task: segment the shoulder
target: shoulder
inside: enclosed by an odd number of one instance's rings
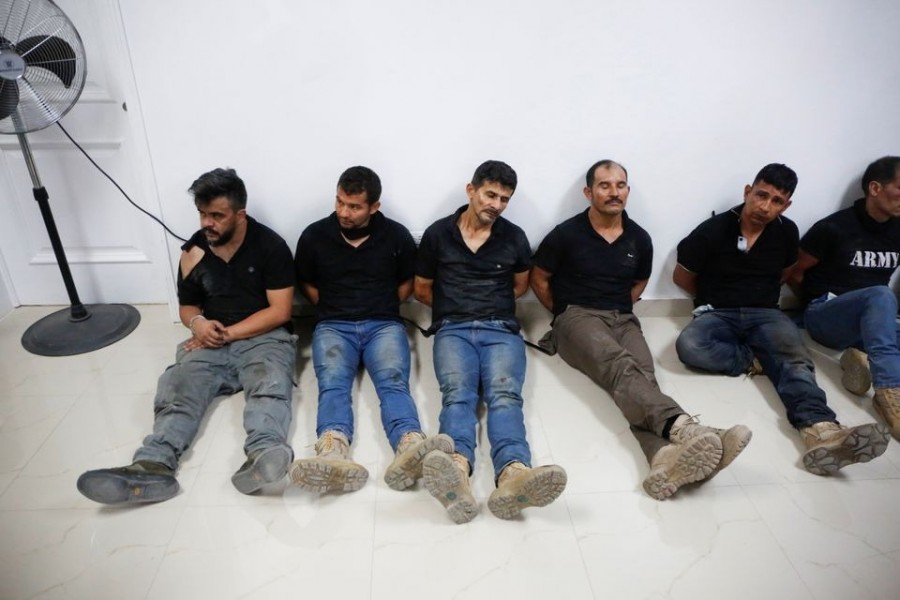
[[[630,235],[642,240],[650,241],[650,236],[648,232],[634,220],[629,217],[625,217],[623,229]]]
[[[179,267],[181,272],[182,278],[187,278],[193,270],[200,262],[206,254],[205,250],[195,244],[186,250],[183,250],[179,262]]]
[[[276,232],[267,226],[248,216],[248,234],[255,236],[259,240],[264,243],[279,244],[286,244],[285,240]]]
[[[798,227],[795,222],[788,218],[782,215],[776,221],[782,229],[786,235],[796,237],[799,235],[799,231]]]

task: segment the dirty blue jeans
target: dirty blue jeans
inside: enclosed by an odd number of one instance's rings
[[[479,397],[484,399],[487,409],[487,428],[496,480],[504,467],[515,461],[531,466],[531,456],[524,425],[522,388],[526,370],[525,345],[515,326],[498,319],[485,321],[445,322],[436,333],[433,350],[433,364],[442,394],[442,409],[440,415],[440,432],[448,435],[454,440],[456,451],[466,457],[470,465],[474,465],[475,456],[477,416],[476,410]]]
[[[736,308],[731,309],[715,309],[702,313],[689,323],[677,338],[676,349],[680,360],[688,366],[711,372],[735,376],[748,372],[754,356],[759,360],[764,372],[772,382],[785,408],[789,422],[797,429],[822,421],[835,421],[835,413],[827,406],[825,393],[816,383],[813,362],[796,325],[777,308]]]
[[[243,418],[246,435],[244,450],[249,457],[272,446],[287,446],[287,436],[292,416],[292,394],[297,338],[282,327],[251,338],[232,342],[220,348],[185,351],[181,342],[178,346],[175,364],[169,366],[159,379],[154,405],[155,418],[153,432],[143,440],[143,446],[134,453],[134,460],[148,460],[164,464],[174,470],[183,454],[194,440],[203,417],[211,402],[218,396],[244,391],[245,403]]]
[[[898,302],[894,292],[889,286],[873,286],[830,297],[826,294],[810,302],[804,314],[804,322],[809,335],[818,342],[828,347],[841,350],[852,346],[867,353],[873,384],[876,389],[900,387],[900,324],[897,320]]]
[[[312,343],[313,362],[318,382],[319,394],[317,417],[317,435],[321,436],[326,431],[339,431],[352,441],[354,429],[352,405],[352,386],[361,362],[369,374],[380,402],[382,425],[392,448],[396,449],[400,439],[407,432],[421,430],[416,407],[409,390],[410,350],[406,331],[401,322],[385,319],[371,319],[358,321],[326,320],[318,323],[314,331]]]

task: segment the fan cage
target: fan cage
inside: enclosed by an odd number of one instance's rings
[[[3,110],[9,115],[0,120],[0,133],[26,133],[46,128],[61,119],[76,103],[84,87],[86,72],[82,40],[73,24],[57,5],[48,0],[0,0],[0,51],[14,51],[26,61],[25,73],[17,80],[0,79],[0,97],[9,102],[17,97],[19,102],[14,110]],[[70,84],[66,86],[59,76],[47,67],[56,64],[56,69],[65,68],[74,71]],[[54,38],[63,41],[72,51],[74,55],[69,55]],[[28,44],[28,48],[23,52],[17,50],[17,44]],[[7,86],[16,87],[15,91],[9,90]]]

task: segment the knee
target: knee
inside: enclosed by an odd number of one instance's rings
[[[677,354],[682,363],[691,364],[695,361],[695,357],[704,349],[700,339],[689,329],[684,329],[676,339],[675,346]]]
[[[893,290],[888,286],[874,286],[868,290],[866,298],[867,304],[887,311],[890,315],[895,316],[898,310],[898,304],[897,297]]]

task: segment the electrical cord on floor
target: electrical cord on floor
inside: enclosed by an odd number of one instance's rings
[[[187,240],[173,232],[163,221],[133,201],[123,189],[105,170],[101,168],[87,152],[75,140],[68,132],[58,120],[57,124],[64,134],[81,153],[89,160],[91,164],[111,182],[115,186],[131,205],[158,223],[168,234],[185,243]]]

